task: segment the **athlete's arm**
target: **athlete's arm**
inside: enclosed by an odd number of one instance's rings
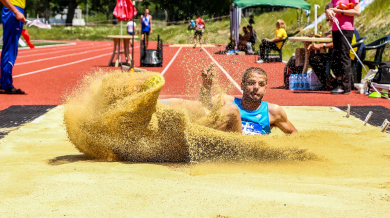
[[[139,30],[142,35],[142,25],[143,19],[143,15],[140,16],[140,21]]]
[[[202,80],[202,84],[199,97],[199,101],[203,104],[202,105],[208,109],[211,109],[212,107],[212,99],[211,90],[214,76],[212,68],[215,66],[211,63],[207,68],[202,70],[201,73]]]
[[[201,87],[199,100],[205,108],[210,109],[208,110],[212,109],[213,105],[217,104],[219,106],[223,106],[228,104],[232,104],[234,100],[234,96],[227,95],[223,95],[219,94],[219,95],[212,96],[211,90],[214,76],[212,68],[215,66],[212,62],[206,69],[202,70],[201,74],[203,83]]]
[[[11,4],[9,0],[0,0],[4,5],[5,6],[9,9],[15,14],[15,18],[20,21],[22,22],[26,22],[27,21],[22,13],[20,12],[16,8],[13,4]]]
[[[269,104],[270,121],[270,125],[272,126],[276,126],[277,127],[285,133],[289,134],[293,134],[298,132],[297,130],[292,123],[288,120],[287,115],[283,109],[278,105],[273,104]]]
[[[150,33],[152,33],[153,32],[152,27],[153,26],[152,23],[152,15],[150,15]]]

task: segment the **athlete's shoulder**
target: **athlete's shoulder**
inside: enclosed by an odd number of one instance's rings
[[[270,103],[268,103],[268,110],[271,115],[276,116],[284,116],[285,114],[285,112],[282,107],[276,104]]]
[[[225,104],[230,104],[234,102],[235,98],[234,96],[228,95],[226,95],[226,94],[222,96],[223,100],[224,100]]]

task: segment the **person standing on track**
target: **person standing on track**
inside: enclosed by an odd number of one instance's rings
[[[196,18],[195,23],[196,23],[195,27],[194,40],[194,47],[195,49],[196,45],[197,36],[199,36],[199,43],[201,48],[199,49],[202,50],[202,44],[201,40],[203,33],[203,32],[205,28],[205,23],[203,19],[202,18],[201,19],[199,14],[196,14]]]
[[[327,16],[333,21],[332,30],[332,37],[333,41],[334,49],[332,57],[332,70],[336,77],[338,86],[332,90],[331,89],[331,94],[350,94],[351,88],[351,84],[352,72],[350,56],[350,49],[348,43],[351,44],[354,32],[354,17],[360,14],[359,0],[331,0],[332,5],[331,8],[326,11]],[[352,8],[348,9],[343,9],[342,5],[346,6],[352,3]],[[336,23],[335,19],[339,20],[338,21],[341,32],[340,32]]]
[[[127,23],[127,31],[128,35],[132,36],[136,34],[137,34],[137,30],[136,25],[137,27],[136,23],[131,20]],[[131,41],[130,42],[130,46],[132,46]]]
[[[127,30],[128,34],[132,36],[134,34],[132,33],[137,34],[136,23],[131,20],[127,23]]]
[[[153,32],[152,29],[152,17],[153,16],[149,15],[149,9],[146,8],[144,12],[144,15],[141,15],[141,35],[142,40],[145,40],[145,44],[146,48],[148,47],[149,35]]]
[[[21,35],[23,29],[23,25],[26,20],[24,14],[24,10],[26,2],[25,0],[0,0],[4,5],[2,12],[1,17],[3,24],[3,44],[1,56],[1,80],[0,94],[25,94],[25,92],[19,89],[16,89],[13,85],[12,71],[15,63],[18,52],[19,39]]]

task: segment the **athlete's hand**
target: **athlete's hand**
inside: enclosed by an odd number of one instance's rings
[[[201,71],[201,75],[203,83],[203,86],[206,88],[211,88],[212,86],[214,76],[214,72],[213,67],[214,69],[214,65],[212,62],[209,66]]]
[[[19,21],[23,22],[27,22],[26,18],[25,17],[21,12],[17,11],[15,14],[15,18]]]
[[[154,33],[153,32],[152,28],[150,31],[150,34]]]

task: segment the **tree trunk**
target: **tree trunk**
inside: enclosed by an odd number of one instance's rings
[[[76,0],[69,0],[68,9],[68,11],[66,21],[66,26],[72,26],[72,22],[74,17],[75,10],[77,6],[77,4]]]
[[[44,17],[47,22],[50,23],[50,0],[45,0],[44,3],[45,10]]]

